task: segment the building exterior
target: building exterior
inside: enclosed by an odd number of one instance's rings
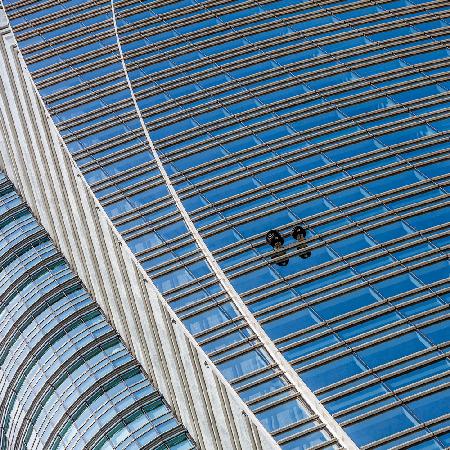
[[[1,329],[0,416],[0,445],[1,449],[18,448],[78,449],[91,448],[148,448],[150,443],[155,448],[194,449],[185,430],[176,420],[159,393],[150,383],[113,328],[107,322],[99,307],[87,293],[62,256],[53,245],[44,229],[39,225],[4,174],[0,172],[0,232],[1,284],[0,325]]]
[[[51,213],[41,221],[98,304],[199,448],[445,449],[450,446],[448,199],[450,111],[449,107],[449,3],[441,0],[302,1],[298,0],[67,1],[3,0],[11,43],[15,39],[21,54],[6,57],[23,76],[22,87],[35,99],[27,104],[31,117],[37,110],[51,132],[54,150],[38,150],[46,164],[36,164],[35,176],[25,180],[26,165],[5,149],[2,166],[33,210],[33,194],[25,192],[51,161],[55,170],[64,165],[71,181],[58,199],[83,191],[62,213],[74,214],[81,225],[74,243],[59,236]],[[105,282],[104,265],[112,269],[114,281],[127,279],[113,290]],[[96,236],[88,247],[80,245],[91,234]],[[19,76],[4,69],[4,79]],[[78,254],[70,259],[75,244]]]
[[[190,448],[192,441],[197,448],[210,449],[271,449],[278,448],[274,440],[197,344],[157,290],[105,213],[68,152],[53,122],[47,113],[20,56],[17,45],[3,10],[0,10],[0,169],[9,179],[22,199],[21,210],[27,205],[42,228],[41,233],[47,234],[68,263],[73,277],[77,276],[89,295],[102,310],[108,321],[121,337],[126,347],[141,364],[151,388],[158,392],[158,398],[169,405],[179,425],[174,429],[175,439],[183,435],[181,423],[188,432],[190,438],[181,442],[171,441],[168,433],[163,443],[158,435],[146,445],[137,442],[138,447],[162,450]],[[45,438],[26,442],[16,440],[16,419],[13,423],[6,411],[0,410],[2,445],[6,448],[47,448]],[[10,407],[10,397],[15,367],[14,356],[10,356],[8,375],[3,373],[4,367],[0,366],[0,403]],[[24,416],[18,416],[23,423],[34,419],[27,414],[28,407],[15,398],[14,407],[23,409]],[[133,397],[128,396],[117,406],[117,418],[126,417],[126,403]],[[100,444],[101,448],[117,448],[118,438]],[[38,387],[36,394],[44,403],[47,385]],[[24,235],[24,245],[33,245],[33,240]],[[54,320],[55,332],[60,328],[58,320]],[[79,392],[78,403],[84,399],[83,391]],[[9,317],[1,315],[2,327]],[[51,423],[52,410],[45,419]],[[0,349],[8,343],[2,338]],[[8,429],[4,428],[3,420],[8,420]],[[124,446],[133,448],[133,444],[127,441]],[[70,413],[71,403],[64,403]],[[45,372],[37,375],[45,380]],[[16,320],[17,327],[21,327],[21,320]],[[21,287],[11,284],[8,289]],[[0,304],[7,300],[1,295]],[[89,413],[85,411],[86,420],[90,419]],[[35,372],[40,366],[33,365]],[[29,360],[25,353],[21,356]],[[34,273],[31,266],[30,276]]]

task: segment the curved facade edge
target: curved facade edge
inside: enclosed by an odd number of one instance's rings
[[[44,106],[21,58],[3,10],[0,7],[0,51],[5,62],[0,68],[0,80],[3,84],[0,99],[0,165],[46,230],[137,359],[141,363],[155,387],[159,390],[200,448],[211,449],[277,449],[278,445],[197,344],[158,292],[97,201],[66,148]]]
[[[0,449],[7,450],[15,448],[64,450],[114,448],[147,448],[162,444],[165,448],[191,450],[195,448],[184,427],[179,424],[159,392],[153,387],[136,361],[107,321],[99,306],[87,292],[45,231],[38,223],[7,177],[0,170],[0,276],[2,281],[0,289]]]

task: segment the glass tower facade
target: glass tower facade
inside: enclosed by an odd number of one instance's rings
[[[123,344],[118,335],[107,322],[97,304],[93,301],[49,238],[46,232],[37,222],[8,179],[0,171],[0,428],[0,448],[4,450],[13,449],[134,449],[148,448],[186,450],[194,448],[184,429],[176,420],[158,391],[152,387],[140,367]]]
[[[338,448],[339,444],[287,375],[284,364],[302,380],[360,449],[444,449],[450,447],[450,410],[448,217],[450,98],[449,3],[441,0],[304,0],[66,1],[2,0],[31,75],[68,148],[101,204],[152,280],[203,349],[283,449]],[[272,230],[279,240],[267,242],[267,233]]]

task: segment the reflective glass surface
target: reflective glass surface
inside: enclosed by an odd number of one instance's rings
[[[140,367],[127,349],[49,238],[46,232],[36,221],[7,178],[0,172],[0,396],[1,448],[92,449],[134,449],[154,447],[159,444],[165,449],[194,449],[184,429],[177,421],[158,391],[151,385]]]
[[[370,448],[447,448],[448,375],[449,196],[449,7],[445,2],[425,0],[327,1],[289,0],[265,1],[187,0],[173,2],[116,0],[112,3],[66,2],[60,6],[7,0],[5,4],[21,49],[39,90],[68,147],[103,206],[151,278],[210,357],[284,449],[332,448],[334,441],[277,366],[212,269],[169,192],[146,136],[146,131],[187,214],[227,278],[276,347],[359,447]],[[265,240],[268,230],[277,230],[284,238],[283,251],[275,251]],[[300,225],[306,234],[297,240],[291,232]]]

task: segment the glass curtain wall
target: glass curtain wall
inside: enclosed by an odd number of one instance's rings
[[[24,56],[38,88],[69,149],[101,203],[156,285],[207,353],[284,449],[333,448],[333,440],[280,372],[216,278],[175,205],[146,140],[142,122],[189,217],[230,282],[275,345],[358,446],[367,449],[444,449],[450,445],[449,315],[448,204],[450,101],[449,5],[446,1],[410,0],[333,1],[269,0],[100,1],[24,2],[6,0],[4,4]],[[276,229],[284,239],[284,255],[266,243],[266,232]],[[296,225],[306,233],[300,242],[291,235]]]
[[[131,449],[186,450],[195,448],[183,428],[177,421],[159,392],[151,385],[142,370],[103,315],[98,306],[86,291],[49,238],[46,232],[37,222],[8,179],[0,171],[0,448],[4,450],[13,449]]]

